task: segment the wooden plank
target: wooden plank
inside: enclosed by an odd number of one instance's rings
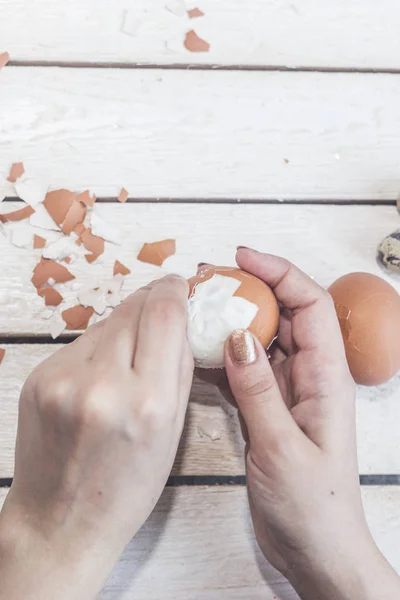
[[[248,512],[245,488],[183,488],[166,489],[151,517],[135,538],[129,545],[109,580],[101,596],[102,600],[132,600],[181,600],[191,598],[198,600],[241,600],[245,598],[249,600],[297,600],[297,596],[287,581],[268,564],[257,547]],[[400,573],[400,521],[399,516],[400,488],[364,488],[362,492],[368,521],[377,544],[396,570]],[[6,490],[0,490],[0,504],[6,494]]]
[[[195,380],[183,436],[173,471],[173,475],[244,475],[243,444],[235,411],[221,397],[217,389]],[[393,381],[378,389],[360,387],[358,391],[357,417],[358,423],[358,444],[360,472],[364,474],[389,474],[400,473],[400,458],[398,450],[398,424],[400,420],[400,405],[399,401],[400,373]],[[36,365],[56,351],[58,345],[8,345],[6,349],[6,355],[0,370],[0,478],[12,477],[13,473],[15,436],[16,432],[18,399],[23,383]],[[216,429],[220,432],[220,439],[213,442],[208,438],[200,437],[198,428],[205,417],[212,419]]]
[[[0,0],[0,37],[2,46],[10,51],[13,60],[75,61],[173,64],[272,65],[296,67],[309,66],[347,68],[400,68],[400,62],[397,42],[399,11],[397,0],[383,0],[378,3],[373,0],[338,0],[334,2],[327,0],[283,0],[279,2],[266,2],[262,0],[248,0],[245,5],[238,2],[205,0],[186,2],[188,7],[199,6],[206,16],[191,21],[185,16],[178,17],[166,9],[169,0],[138,0],[128,3],[124,0],[71,0],[67,4],[48,0],[36,0],[34,4],[28,0]],[[183,47],[184,34],[192,28],[212,45],[208,53],[191,53]],[[130,36],[122,31],[127,9],[131,17]],[[168,4],[180,4],[176,1]]]
[[[187,277],[195,273],[198,262],[210,262],[218,264],[234,264],[235,249],[239,243],[284,256],[301,267],[323,285],[329,286],[337,277],[352,271],[367,271],[385,276],[375,262],[376,247],[380,241],[396,227],[398,220],[396,208],[383,206],[222,205],[166,204],[99,204],[99,212],[109,224],[120,232],[121,246],[108,245],[106,253],[92,266],[82,256],[69,266],[77,280],[59,288],[66,301],[61,307],[62,310],[77,303],[77,290],[91,278],[107,278],[111,276],[115,257],[130,268],[132,273],[126,280],[123,292],[127,294],[165,273],[173,271]],[[0,235],[0,334],[49,334],[51,321],[45,319],[43,302],[30,282],[33,269],[39,260],[41,252],[16,248]],[[166,238],[177,238],[177,254],[166,261],[162,269],[138,262],[136,256],[143,243]],[[17,208],[19,204],[3,203],[3,209]],[[400,292],[400,282],[388,279]],[[38,231],[47,238],[49,232]]]
[[[398,108],[400,78],[391,75],[312,73],[73,69],[9,67],[1,72],[0,112],[8,117],[1,122],[0,172],[7,173],[11,162],[22,159],[31,175],[38,175],[53,187],[91,188],[100,196],[116,196],[123,184],[135,198],[171,197],[176,198],[307,199],[378,200],[395,198],[399,189],[400,115]]]

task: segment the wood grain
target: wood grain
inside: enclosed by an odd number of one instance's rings
[[[383,0],[379,3],[372,0],[336,0],[283,0],[279,1],[249,0],[244,4],[227,0],[204,0],[187,2],[187,7],[199,6],[206,16],[190,21],[184,17],[178,17],[166,9],[167,0],[136,0],[133,4],[122,0],[71,0],[67,4],[49,0],[36,0],[34,4],[28,0],[0,0],[0,37],[3,48],[9,51],[13,60],[74,61],[173,64],[272,65],[296,67],[309,66],[347,68],[400,68],[397,38],[398,34],[399,6],[396,0]],[[183,44],[185,33],[192,28],[212,45],[209,52],[196,54],[187,51]],[[134,23],[129,36],[122,31],[127,9]]]
[[[400,292],[400,282],[390,279],[380,270],[375,261],[377,244],[395,228],[399,220],[395,207],[369,206],[207,205],[99,204],[99,213],[120,234],[121,246],[108,244],[106,252],[97,262],[90,266],[82,256],[68,267],[77,279],[66,286],[57,286],[65,300],[58,311],[77,304],[77,291],[89,280],[107,279],[112,276],[114,262],[117,258],[132,271],[126,279],[123,291],[126,295],[152,280],[172,271],[187,277],[195,274],[198,262],[234,265],[236,245],[245,245],[284,256],[295,263],[324,286],[328,286],[338,277],[351,271],[367,271],[386,277]],[[33,270],[40,258],[42,252],[17,248],[0,235],[0,335],[17,334],[49,334],[51,321],[45,319],[43,302],[30,282]],[[172,238],[177,240],[176,256],[167,259],[162,269],[137,261],[136,257],[143,243]],[[21,203],[3,203],[2,210],[17,208]],[[36,232],[49,239],[49,233],[36,229]],[[9,227],[24,227],[18,224]]]
[[[166,490],[149,520],[136,537],[129,545],[109,580],[101,596],[103,600],[185,600],[189,598],[199,600],[274,600],[295,600],[299,598],[286,580],[265,561],[256,544],[248,512],[245,488],[190,488],[180,487]],[[398,507],[400,502],[400,487],[386,488],[377,487],[362,489],[364,503],[368,521],[377,544],[396,570],[400,573],[400,558],[398,550],[400,543],[400,523]],[[7,492],[0,489],[0,506]]]
[[[400,79],[391,75],[312,73],[182,71],[149,70],[26,68],[8,67],[1,72],[0,113],[8,116],[0,122],[0,172],[7,173],[11,163],[23,159],[28,173],[40,177],[52,187],[90,188],[99,196],[117,196],[123,185],[134,198],[184,198],[281,199],[394,200],[400,187],[398,160],[400,149],[400,114],[398,110]],[[14,194],[9,185],[6,192]]]
[[[172,475],[226,475],[231,476],[244,474],[243,445],[235,410],[229,406],[214,387],[196,380],[193,387],[185,428]],[[364,474],[400,474],[400,458],[398,450],[398,424],[400,420],[400,405],[399,400],[400,374],[393,381],[380,388],[359,388],[357,410],[358,432],[358,444],[360,472]],[[0,371],[0,478],[8,478],[13,476],[14,450],[17,421],[18,398],[22,385],[32,370],[42,361],[53,354],[60,347],[56,345],[34,345],[6,345],[6,355]],[[220,440],[212,441],[206,437],[200,437],[199,426],[206,417],[211,418],[216,428],[220,433]]]

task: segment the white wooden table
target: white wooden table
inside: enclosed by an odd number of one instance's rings
[[[0,172],[7,173],[11,162],[22,160],[29,172],[49,182],[53,188],[90,189],[100,197],[102,214],[122,232],[121,260],[133,271],[124,290],[129,293],[162,271],[135,261],[141,243],[169,237],[177,238],[177,254],[163,268],[191,276],[200,260],[232,265],[236,244],[250,245],[289,257],[325,286],[347,271],[363,270],[382,275],[374,260],[378,242],[400,224],[394,201],[400,189],[400,9],[397,0],[253,0],[187,1],[187,8],[199,7],[206,16],[191,20],[179,14],[179,3],[166,0],[35,0],[0,0],[0,51],[9,51],[12,61],[0,74]],[[273,600],[291,600],[297,597],[289,584],[264,561],[256,547],[246,506],[242,444],[235,416],[214,390],[195,382],[183,439],[170,483],[153,515],[127,550],[102,595],[106,600]],[[19,388],[33,367],[68,340],[65,336],[51,344],[48,322],[42,318],[43,302],[27,283],[39,255],[12,247],[0,235],[0,346],[8,350],[0,374],[0,500],[5,498],[12,474]],[[378,544],[400,573],[400,377],[378,389],[360,389],[358,401],[359,453],[366,513]],[[184,48],[185,33],[191,29],[210,44],[209,53],[192,53]],[[220,441],[199,437],[198,424],[209,414],[222,432]],[[120,206],[114,199],[123,185],[131,192],[128,203]],[[100,275],[112,263],[90,267]],[[75,271],[84,278],[87,265],[79,263]],[[67,306],[76,299],[66,294]]]

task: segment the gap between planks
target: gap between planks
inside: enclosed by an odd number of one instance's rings
[[[179,487],[184,486],[188,487],[237,486],[246,486],[246,476],[242,475],[234,476],[220,476],[212,475],[208,476],[170,476],[165,487]],[[388,474],[380,475],[376,474],[374,475],[360,475],[359,479],[361,487],[375,487],[400,486],[400,474]],[[0,488],[10,488],[13,482],[13,478],[2,478],[0,481]]]
[[[400,75],[400,69],[390,68],[374,68],[332,67],[304,66],[266,65],[236,64],[208,64],[204,63],[196,64],[174,63],[165,64],[161,63],[138,63],[116,62],[64,61],[46,61],[40,60],[34,61],[14,60],[8,61],[8,66],[15,67],[73,68],[78,69],[125,69],[132,70],[136,69],[147,70],[157,69],[170,70],[185,70],[202,71],[207,70],[232,71],[286,72],[307,73],[311,72],[324,73],[330,73],[334,74],[339,73],[369,74],[373,75],[380,74],[385,74]]]
[[[324,199],[308,199],[286,198],[281,200],[272,198],[258,198],[246,199],[226,197],[227,198],[210,197],[206,198],[168,197],[150,197],[146,198],[140,197],[128,197],[125,203],[138,204],[198,204],[235,204],[258,205],[262,204],[271,205],[287,205],[322,206],[326,205],[335,206],[396,206],[396,200],[385,199],[381,200],[366,199],[358,200]],[[112,204],[120,204],[120,201],[114,197],[98,197],[95,203]],[[21,198],[9,196],[5,198],[3,202],[19,202]]]

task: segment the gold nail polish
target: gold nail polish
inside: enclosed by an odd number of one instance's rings
[[[257,358],[256,346],[252,334],[246,330],[236,330],[231,335],[229,339],[229,351],[233,362],[243,365],[248,365],[254,363]]]

